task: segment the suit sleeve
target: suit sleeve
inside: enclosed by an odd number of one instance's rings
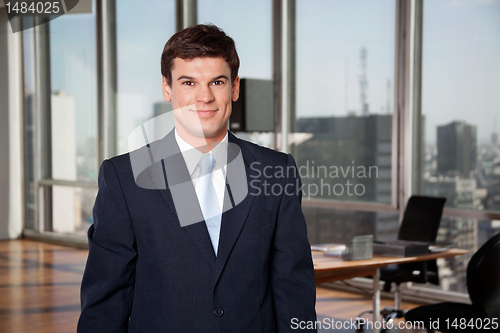
[[[277,322],[277,332],[296,332],[298,327],[293,322],[301,322],[316,321],[315,303],[316,299],[316,293],[313,266],[310,247],[307,237],[307,230],[304,216],[301,209],[301,182],[293,156],[287,155],[287,179],[284,185],[283,195],[279,209],[274,241],[272,266],[272,286]]]
[[[123,191],[113,162],[107,160],[102,163],[98,176],[99,189],[93,210],[94,222],[88,232],[89,253],[81,287],[81,313],[78,325],[77,332],[81,333],[116,332],[127,332],[134,291],[135,268],[137,253],[134,234],[128,209]]]

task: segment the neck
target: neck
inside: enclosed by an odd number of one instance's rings
[[[199,137],[192,134],[180,128],[176,128],[179,136],[186,142],[204,154],[210,151],[216,147],[224,138],[226,134],[225,132],[220,133],[213,137]]]

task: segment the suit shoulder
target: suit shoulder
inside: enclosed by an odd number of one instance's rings
[[[108,176],[110,172],[115,173],[117,177],[123,181],[133,179],[133,175],[131,163],[130,156],[129,152],[124,154],[118,155],[110,158],[103,161],[101,165],[99,174],[104,177]]]
[[[125,154],[118,155],[110,158],[104,161],[103,163],[107,161],[111,163],[116,169],[121,169],[124,167],[130,167],[130,153],[123,153]]]

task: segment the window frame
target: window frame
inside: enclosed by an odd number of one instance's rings
[[[420,168],[422,156],[421,137],[422,44],[423,0],[408,1],[396,0],[395,23],[395,54],[393,96],[391,176],[391,203],[384,203],[315,199],[303,201],[303,206],[372,212],[397,212],[401,222],[406,202],[412,193],[419,193]],[[50,117],[50,44],[49,23],[34,27],[34,58],[35,90],[33,111],[35,150],[34,154],[35,208],[35,229],[23,228],[26,236],[67,239],[68,235],[59,235],[45,231],[45,227],[50,221],[51,203],[42,200],[42,195],[49,199],[51,186],[73,186],[98,189],[98,182],[65,181],[52,179],[50,161]],[[272,0],[273,77],[275,84],[275,142],[279,150],[293,153],[288,141],[288,134],[293,132],[295,115],[295,20],[296,0]],[[117,129],[116,112],[117,71],[116,66],[116,0],[96,0],[96,29],[97,75],[98,163],[115,154]],[[197,22],[197,0],[176,0],[175,25],[179,30]],[[482,211],[470,209],[445,208],[442,216],[472,218],[477,221],[500,219],[500,211]],[[87,241],[84,237],[70,238],[75,245],[85,245]]]

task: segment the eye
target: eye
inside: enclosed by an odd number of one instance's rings
[[[213,85],[222,85],[225,83],[223,81],[219,80],[215,81],[214,80]]]
[[[194,84],[194,82],[190,81],[186,81],[182,82],[182,85],[191,86],[195,85]]]

